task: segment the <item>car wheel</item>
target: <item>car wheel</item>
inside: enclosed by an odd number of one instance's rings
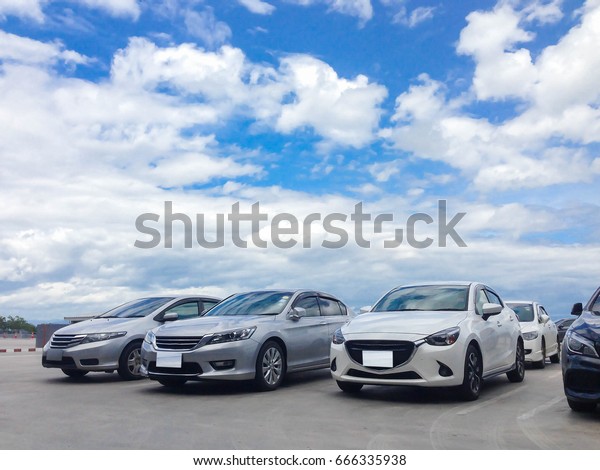
[[[141,363],[141,343],[130,343],[123,351],[119,360],[119,364],[118,373],[121,378],[125,380],[134,380],[142,378],[140,371]]]
[[[255,383],[258,389],[262,391],[269,391],[274,390],[279,387],[283,380],[285,373],[285,356],[281,347],[276,341],[267,341],[261,348],[258,355],[256,364]]]
[[[534,366],[538,369],[543,369],[545,368],[546,348],[545,342],[542,338],[542,343],[541,348],[542,358],[541,360],[536,362]]]
[[[173,388],[178,388],[183,386],[187,381],[187,379],[183,378],[162,378],[157,381],[162,385],[166,387]]]
[[[515,383],[524,381],[525,371],[525,361],[524,348],[522,342],[518,340],[517,346],[515,362],[515,366],[513,370],[507,373],[508,381]]]
[[[348,382],[336,381],[336,382],[338,386],[343,392],[350,393],[356,393],[360,391],[363,387],[363,384],[359,383],[352,382]]]
[[[584,402],[574,401],[570,399],[567,399],[569,407],[574,411],[579,412],[589,412],[594,411],[596,407],[596,403],[592,402]]]
[[[64,374],[70,377],[75,378],[79,378],[85,376],[89,371],[82,370],[76,369],[61,369]]]
[[[476,400],[479,396],[482,384],[482,362],[480,354],[476,347],[471,344],[468,346],[465,357],[464,376],[462,385],[459,387],[460,393],[463,399],[470,401]]]

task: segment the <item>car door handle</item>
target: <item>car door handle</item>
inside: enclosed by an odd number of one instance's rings
[[[321,323],[320,321],[320,325],[327,325],[327,322],[326,321],[322,321]]]

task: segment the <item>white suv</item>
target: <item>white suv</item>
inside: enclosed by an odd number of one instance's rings
[[[451,282],[403,286],[390,290],[367,312],[363,313],[335,332],[331,345],[330,364],[332,375],[344,392],[357,392],[365,385],[401,385],[433,387],[456,386],[464,399],[473,400],[478,399],[483,379],[505,373],[511,382],[520,382],[525,378],[524,345],[518,320],[514,312],[505,305],[493,289],[480,283]]]

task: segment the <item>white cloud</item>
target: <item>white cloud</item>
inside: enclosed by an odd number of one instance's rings
[[[60,61],[77,64],[84,64],[89,62],[89,59],[77,52],[65,49],[63,44],[57,41],[52,43],[45,43],[8,33],[0,30],[0,60],[5,61],[13,61],[30,64],[53,64]]]
[[[267,2],[260,0],[238,0],[239,3],[253,13],[263,15],[269,15],[275,11],[275,7],[271,4]]]
[[[287,0],[293,3],[304,6],[307,6],[317,4],[326,4],[329,11],[337,12],[343,14],[356,17],[360,19],[362,24],[371,19],[373,15],[373,8],[370,0]]]
[[[4,18],[9,15],[32,20],[40,23],[44,22],[43,6],[50,0],[0,0],[0,19]]]
[[[600,75],[600,58],[596,51],[600,38],[600,2],[587,2],[580,21],[556,43],[543,49],[534,62],[528,49],[516,49],[517,44],[531,41],[534,35],[521,27],[536,10],[539,14],[534,19],[553,17],[549,13],[544,16],[539,3],[530,3],[528,7],[518,11],[513,9],[510,2],[500,2],[491,12],[472,12],[467,16],[468,24],[461,33],[457,52],[473,56],[476,65],[471,95],[449,100],[443,85],[425,76],[420,76],[420,83],[397,97],[394,117],[395,127],[381,131],[381,136],[391,141],[397,148],[419,157],[444,162],[461,171],[463,175],[473,180],[476,188],[485,191],[543,187],[566,183],[589,182],[597,177],[597,158],[585,146],[600,141],[600,83],[593,78]],[[464,111],[465,107],[481,101],[497,101],[519,97],[523,103],[516,111],[515,116],[498,124]],[[556,13],[557,3],[544,5]]]
[[[226,23],[217,20],[211,7],[206,7],[204,10],[199,12],[191,10],[186,11],[184,15],[185,20],[185,24],[190,34],[202,40],[207,47],[212,48],[217,47],[227,42],[232,35],[232,31]]]
[[[309,56],[295,55],[283,59],[281,65],[282,81],[292,94],[290,103],[283,104],[275,127],[282,132],[290,132],[305,126],[313,127],[316,132],[333,142],[359,148],[373,140],[373,131],[377,128],[381,113],[379,106],[388,93],[385,87],[369,82],[366,76],[360,75],[353,80],[339,78],[334,69],[324,62]]]
[[[79,0],[78,3],[82,3],[90,8],[99,9],[104,11],[115,17],[129,17],[135,20],[139,18],[141,12],[139,4],[137,0]]]

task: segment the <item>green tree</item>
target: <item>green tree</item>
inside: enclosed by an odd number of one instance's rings
[[[10,315],[6,318],[0,315],[0,330],[24,330],[30,332],[35,332],[35,326],[29,323],[23,318],[19,316],[10,316]]]

